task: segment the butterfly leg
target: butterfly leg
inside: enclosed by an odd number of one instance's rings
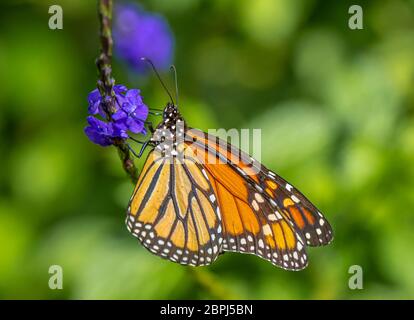
[[[135,151],[127,142],[128,149],[133,153],[135,157],[140,158],[148,145],[149,145],[151,141],[150,140],[144,141],[146,142],[141,142],[137,140],[133,140],[140,143],[142,143],[142,144],[141,148],[138,154]]]
[[[163,110],[154,108],[149,108],[150,112],[149,110],[149,114],[157,116],[159,116],[163,114]]]
[[[135,142],[140,144],[144,144],[149,140],[145,141],[140,141],[132,137],[130,137],[128,138]]]
[[[155,128],[154,130],[152,122],[148,121],[145,121],[146,126],[147,125],[150,132],[153,133],[155,132]]]

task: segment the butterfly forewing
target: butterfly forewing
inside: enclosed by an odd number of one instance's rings
[[[210,179],[217,195],[222,214],[225,242],[222,248],[226,251],[234,251],[252,253],[260,256],[283,268],[294,270],[299,270],[307,266],[305,243],[309,245],[323,245],[329,243],[332,239],[332,231],[330,225],[319,211],[298,191],[280,177],[266,168],[247,154],[224,141],[195,129],[187,131],[192,148],[197,149],[196,153],[206,162],[205,167],[211,175]],[[212,163],[212,157],[206,155],[202,152],[209,153],[214,153],[217,161]],[[226,159],[226,163],[220,163],[222,159]],[[233,201],[229,200],[233,196]]]
[[[262,184],[268,194],[277,204],[295,225],[299,228],[305,239],[307,245],[312,246],[316,246],[327,245],[332,241],[333,237],[332,229],[329,223],[320,211],[299,191],[285,180],[273,172],[263,168],[261,175]]]
[[[230,251],[255,254],[285,269],[296,270],[303,269],[307,264],[307,258],[303,238],[294,225],[276,204],[276,202],[263,195],[257,176],[252,174],[254,171],[251,165],[241,161],[241,155],[232,157],[226,153],[227,164],[220,161],[224,156],[223,152],[230,153],[233,147],[229,145],[223,148],[216,138],[207,135],[200,131],[193,129],[187,133],[192,139],[187,139],[194,152],[203,163],[208,174],[218,201],[222,217],[224,233],[223,251]],[[205,157],[205,153],[216,154],[216,161],[211,157]],[[244,157],[244,161],[251,161],[251,157]],[[241,162],[234,163],[238,157]],[[251,175],[246,174],[250,171]]]

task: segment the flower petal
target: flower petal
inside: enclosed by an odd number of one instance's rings
[[[128,115],[127,114],[124,110],[121,109],[119,110],[112,115],[112,118],[115,122],[122,121],[127,118]]]
[[[131,132],[136,134],[141,133],[144,127],[144,122],[130,118],[129,118],[126,123],[128,127],[128,128]]]
[[[128,91],[128,88],[124,85],[116,85],[113,87],[114,93],[118,95],[123,94],[127,91]]]
[[[144,121],[147,119],[149,111],[148,112],[148,107],[144,104],[142,104],[138,106],[137,107],[134,111],[132,115],[136,120],[140,119],[138,120]]]
[[[89,114],[94,115],[98,113],[98,109],[101,99],[101,97],[98,89],[96,89],[89,93],[87,100],[88,100],[88,112]]]

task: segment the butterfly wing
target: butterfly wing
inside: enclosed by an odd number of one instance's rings
[[[305,238],[307,246],[320,246],[329,244],[333,238],[333,234],[332,229],[328,221],[318,209],[298,190],[281,177],[269,170],[263,167],[262,169],[261,176],[262,186],[270,196],[290,219],[299,229]]]
[[[174,157],[166,158],[154,149],[148,156],[128,206],[126,222],[128,230],[151,252],[171,261],[195,266],[211,264],[217,257],[223,240],[222,236],[221,217],[212,187],[207,175],[198,161],[191,158],[181,159]]]
[[[332,238],[331,228],[320,212],[300,193],[281,178],[267,169],[248,155],[224,141],[195,129],[187,130],[187,141],[196,157],[203,163],[217,197],[223,221],[223,250],[255,254],[283,268],[291,270],[300,270],[307,266],[307,257],[305,247],[305,242],[312,245],[328,243]]]

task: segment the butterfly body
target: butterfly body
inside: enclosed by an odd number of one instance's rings
[[[169,260],[186,265],[198,266],[211,264],[221,252],[229,251],[254,254],[269,261],[273,264],[288,270],[301,270],[308,264],[306,246],[316,246],[328,244],[332,239],[332,230],[328,222],[318,210],[306,197],[287,182],[244,152],[223,140],[187,126],[183,118],[174,104],[167,104],[163,114],[163,120],[156,128],[152,135],[151,142],[154,148],[149,154],[129,204],[126,222],[128,230],[151,252]]]

